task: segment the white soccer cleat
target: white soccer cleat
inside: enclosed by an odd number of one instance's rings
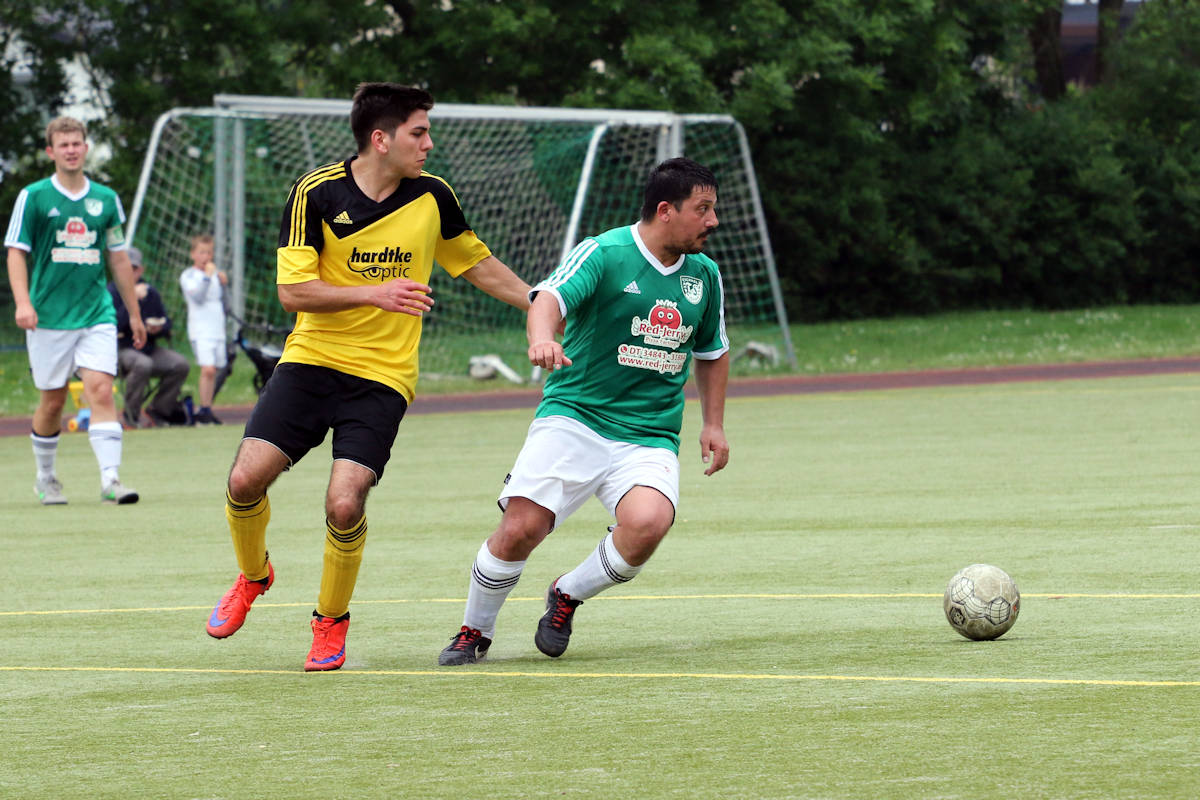
[[[64,505],[68,502],[65,496],[61,482],[54,475],[47,478],[38,478],[35,485],[35,490],[42,505]]]
[[[123,486],[119,481],[114,481],[103,488],[101,494],[101,502],[109,504],[130,504],[138,502],[139,496],[136,491]]]

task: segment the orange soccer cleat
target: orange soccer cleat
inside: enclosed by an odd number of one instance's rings
[[[273,584],[275,575],[272,567],[268,561],[269,574],[265,580],[251,581],[246,579],[244,575],[240,573],[232,588],[223,596],[211,614],[206,626],[207,633],[212,637],[220,639],[230,636],[242,627],[251,605],[257,597],[265,593]]]

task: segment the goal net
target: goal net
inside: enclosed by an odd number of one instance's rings
[[[528,108],[439,104],[430,112],[435,146],[424,168],[451,183],[471,225],[492,251],[531,284],[548,274],[581,238],[637,220],[645,176],[661,159],[684,154],[710,167],[718,179],[720,230],[705,249],[721,266],[726,294],[726,315],[736,351],[753,337],[781,360],[796,363],[750,156],[741,126],[732,117],[636,111]],[[218,265],[230,274],[229,295],[232,313],[252,330],[291,325],[275,290],[275,255],[282,209],[293,180],[313,167],[346,158],[356,150],[348,125],[349,101],[217,95],[214,108],[174,109],[157,120],[130,216],[130,236],[147,258],[148,277],[159,287],[171,312],[182,321],[184,305],[178,286],[178,273],[189,264],[190,236],[201,231],[215,235]],[[421,355],[422,381],[466,374],[472,355],[493,354],[528,375],[523,314],[435,268],[431,284],[438,304],[425,316]]]

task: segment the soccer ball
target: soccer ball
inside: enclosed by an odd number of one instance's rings
[[[1020,610],[1020,595],[1014,580],[1000,568],[986,564],[974,564],[961,569],[950,581],[944,595],[943,607],[947,619],[952,627],[964,637],[975,640],[990,640],[998,638],[1008,631],[1016,621]]]

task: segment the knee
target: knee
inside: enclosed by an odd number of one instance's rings
[[[671,527],[672,517],[665,517],[661,514],[639,513],[622,514],[614,531],[614,544],[622,557],[629,565],[637,567],[649,560]]]
[[[147,361],[140,359],[135,361],[129,362],[124,366],[125,378],[126,382],[145,382],[151,377],[152,365]]]
[[[43,411],[50,415],[61,415],[65,405],[65,394],[43,393],[40,399],[40,405]]]
[[[625,532],[640,541],[648,545],[655,545],[665,537],[673,523],[673,509],[668,505],[664,507],[656,505],[624,510],[620,516],[619,524]]]
[[[267,486],[265,481],[252,470],[241,464],[235,462],[229,474],[228,485],[229,496],[235,501],[241,503],[251,503],[259,499],[265,494]]]
[[[488,541],[489,548],[496,557],[508,561],[524,561],[529,555],[546,537],[552,529],[553,517],[545,515],[536,515],[517,513],[511,513],[511,509],[505,513],[500,524]]]
[[[341,530],[347,530],[357,524],[362,518],[364,511],[364,505],[358,497],[347,495],[328,495],[326,499],[326,515],[330,524]]]

